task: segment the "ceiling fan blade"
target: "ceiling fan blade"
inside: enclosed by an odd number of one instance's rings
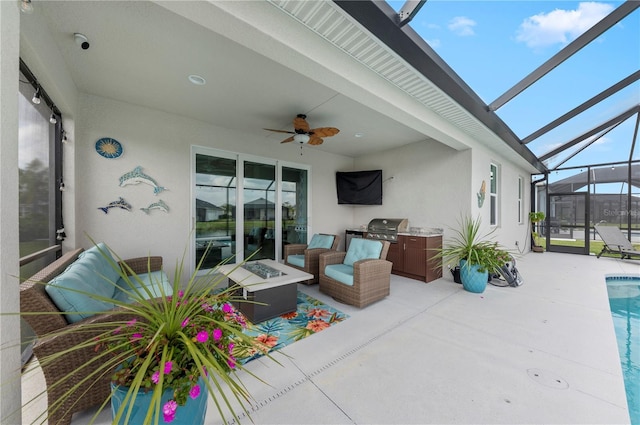
[[[263,128],[264,130],[276,132],[283,133],[291,134],[295,134],[295,132],[282,130],[275,129]]]
[[[286,143],[291,142],[295,139],[294,138],[293,136],[290,137],[282,141],[281,143]]]
[[[320,127],[322,128],[318,128],[310,130],[310,133],[317,136],[322,137],[329,137],[339,133],[340,130],[336,128],[332,127]]]
[[[299,114],[294,120],[293,122],[296,132],[300,132],[301,131],[305,133],[308,133],[310,128],[309,125],[306,120],[305,121],[306,116],[302,114]]]
[[[310,140],[308,142],[309,145],[319,145],[323,143],[323,139],[319,137],[314,134],[310,136]]]

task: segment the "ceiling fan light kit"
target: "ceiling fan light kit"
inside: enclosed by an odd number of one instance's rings
[[[295,134],[293,137],[294,141],[301,144],[309,142],[310,138],[309,135],[305,134]]]
[[[282,141],[281,143],[286,143],[294,141],[301,144],[306,143],[313,145],[319,145],[323,143],[323,137],[329,137],[339,133],[340,130],[334,127],[322,127],[311,129],[306,120],[306,115],[299,113],[293,121],[294,127],[294,131],[290,131],[264,128],[264,130],[282,133],[291,134],[293,135]]]

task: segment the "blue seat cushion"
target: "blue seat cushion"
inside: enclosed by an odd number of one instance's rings
[[[304,256],[305,255],[299,254],[295,255],[291,255],[287,256],[287,262],[298,267],[304,268],[305,263]]]
[[[118,271],[109,263],[108,258],[114,259],[103,244],[99,244],[103,252],[94,247],[84,252],[62,273],[53,279],[46,285],[45,290],[60,311],[71,313],[65,316],[70,323],[74,323],[97,313],[114,308],[114,304],[105,299],[112,299],[116,291],[116,282],[119,278]],[[106,298],[101,301],[94,296]]]
[[[311,249],[320,248],[329,249],[332,247],[335,237],[332,235],[328,235],[314,234],[312,238],[307,247],[307,249]]]
[[[130,276],[127,283],[124,278],[120,278],[117,283],[120,289],[116,291],[114,298],[120,301],[130,303],[134,301],[126,291],[135,293],[135,289],[131,288],[131,285],[139,291],[139,295],[146,299],[161,297],[164,292],[165,297],[173,295],[173,288],[164,271],[159,270],[149,273],[137,274],[139,280]],[[143,287],[144,285],[149,290],[149,294]]]
[[[353,286],[353,280],[354,270],[353,266],[342,264],[333,264],[325,267],[325,275],[339,282],[349,286]]]
[[[343,262],[346,266],[353,266],[354,263],[360,260],[367,259],[379,259],[383,246],[382,242],[373,240],[369,240],[361,238],[353,238],[350,243],[348,250]]]

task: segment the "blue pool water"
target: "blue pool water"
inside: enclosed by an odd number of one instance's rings
[[[610,306],[616,334],[624,379],[631,424],[640,425],[640,277],[628,276],[606,277]]]

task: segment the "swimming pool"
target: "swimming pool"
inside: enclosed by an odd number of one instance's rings
[[[624,379],[631,424],[640,425],[640,276],[607,276],[606,280],[610,306],[618,345]]]

